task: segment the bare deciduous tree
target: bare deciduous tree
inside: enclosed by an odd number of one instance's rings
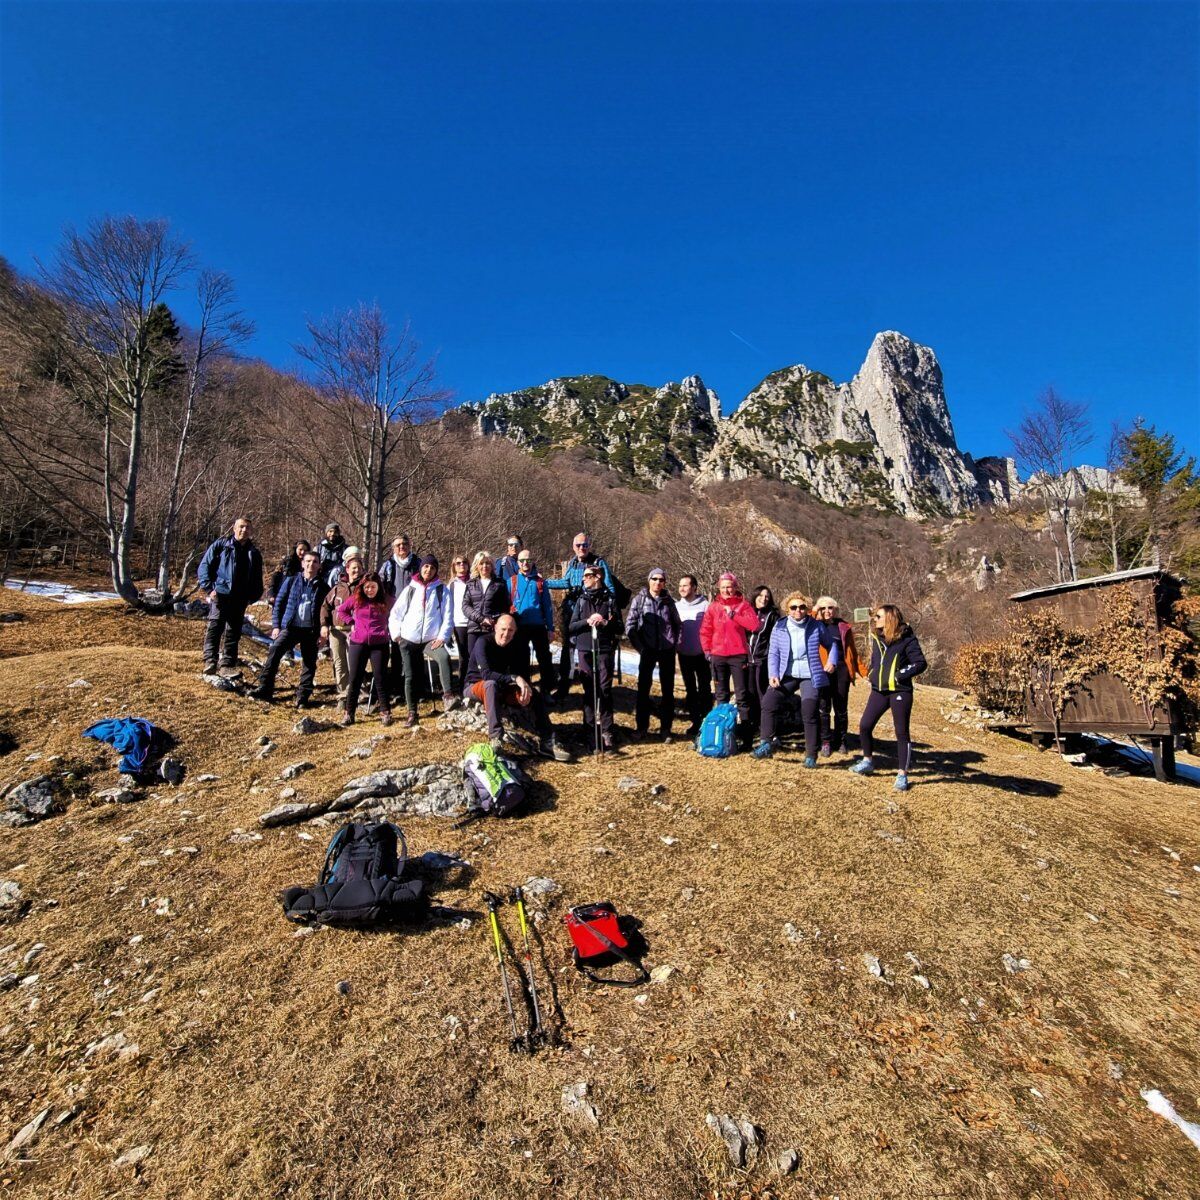
[[[235,307],[235,292],[232,279],[224,272],[205,270],[200,273],[197,283],[198,320],[189,351],[184,403],[179,429],[175,458],[166,501],[159,552],[157,583],[163,606],[169,605],[172,598],[170,580],[172,551],[181,508],[204,474],[205,465],[201,464],[194,470],[187,485],[183,485],[184,464],[196,408],[206,391],[213,362],[247,340],[252,335],[252,326]]]
[[[1058,555],[1058,574],[1060,581],[1078,578],[1073,504],[1077,491],[1071,472],[1080,451],[1093,440],[1088,424],[1086,405],[1072,402],[1061,396],[1051,386],[1042,394],[1034,408],[1025,414],[1017,430],[1007,432],[1018,464],[1029,472],[1028,487],[1041,498]],[[1055,528],[1056,517],[1061,525],[1061,542]]]
[[[154,337],[154,313],[193,265],[189,246],[171,236],[166,220],[140,221],[132,217],[104,217],[92,223],[83,233],[68,229],[54,265],[42,271],[44,284],[60,309],[65,368],[59,375],[58,384],[102,426],[101,484],[103,495],[103,522],[114,589],[126,600],[136,604],[138,595],[130,565],[130,550],[135,530],[146,406],[157,379],[174,350]]]
[[[308,326],[309,342],[296,350],[309,365],[320,402],[338,419],[342,446],[326,448],[319,461],[346,510],[354,514],[361,533],[361,544],[374,562],[381,559],[385,525],[390,514],[419,474],[430,438],[417,436],[415,426],[431,417],[447,395],[436,388],[435,361],[421,358],[420,350],[407,325],[394,337],[378,304],[364,304]]]

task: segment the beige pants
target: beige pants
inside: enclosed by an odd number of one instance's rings
[[[331,626],[329,636],[329,644],[338,699],[341,703],[346,700],[349,686],[348,645],[347,634]]]

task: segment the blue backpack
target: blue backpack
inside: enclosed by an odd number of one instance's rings
[[[736,704],[726,703],[715,706],[703,719],[696,744],[700,754],[707,757],[720,758],[728,757],[734,754],[736,747],[736,729],[738,718]]]

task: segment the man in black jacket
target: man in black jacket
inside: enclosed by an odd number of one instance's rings
[[[328,581],[330,572],[340,567],[343,560],[343,554],[347,547],[347,542],[341,532],[340,527],[336,522],[332,522],[326,526],[324,539],[319,543],[317,550],[320,561],[319,574]]]
[[[614,597],[604,584],[604,574],[600,565],[588,564],[582,572],[582,591],[575,605],[568,628],[576,650],[584,696],[583,719],[586,734],[593,736],[598,725],[601,751],[614,753],[612,686],[616,645],[621,635],[621,624]]]
[[[506,734],[499,710],[500,703],[531,708],[539,741],[539,754],[565,763],[572,760],[570,754],[556,742],[545,701],[532,687],[521,672],[528,669],[528,649],[517,635],[517,623],[513,616],[506,614],[497,618],[494,629],[475,640],[465,681],[468,691],[483,704],[487,716],[489,736],[495,749],[502,749],[513,740]]]
[[[638,688],[636,707],[636,728],[639,738],[648,734],[652,708],[651,689],[654,673],[658,671],[661,695],[658,711],[661,735],[665,740],[670,738],[674,713],[675,658],[681,632],[681,622],[674,600],[667,592],[665,572],[659,567],[649,572],[647,587],[640,590],[631,603],[626,623],[626,632],[632,645],[639,655]]]
[[[236,669],[238,658],[238,645],[247,606],[263,595],[263,566],[261,553],[251,540],[251,525],[245,518],[240,517],[233,522],[231,536],[218,539],[211,544],[200,563],[197,574],[200,588],[210,603],[204,645],[204,672],[210,674],[218,670],[218,649],[220,649],[220,668]]]
[[[421,563],[421,557],[413,552],[412,543],[407,534],[398,534],[392,543],[392,556],[379,566],[378,573],[389,595],[396,598],[419,572]]]

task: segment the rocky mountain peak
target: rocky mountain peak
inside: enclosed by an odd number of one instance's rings
[[[695,473],[698,484],[755,477],[777,479],[803,489],[829,504],[878,507],[912,518],[946,516],[989,503],[1009,503],[1023,490],[1011,458],[974,459],[957,448],[939,361],[933,350],[894,330],[877,332],[856,375],[843,384],[800,363],[767,374],[728,419],[722,419],[719,399],[696,374],[653,388],[594,375],[557,378],[537,387],[489,396],[482,404],[465,404],[461,411],[475,418],[480,433],[503,436],[538,453],[575,447],[633,480],[656,486],[679,474]]]

